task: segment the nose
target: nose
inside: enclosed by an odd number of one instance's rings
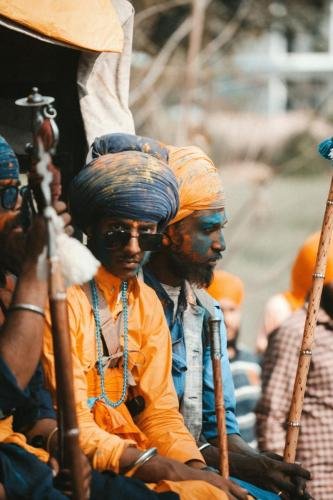
[[[140,249],[138,237],[140,235],[135,234],[131,234],[131,237],[128,242],[124,248],[124,252],[128,255],[134,256],[135,255],[141,252],[141,247]]]
[[[16,211],[20,210],[22,206],[22,196],[20,192],[18,192],[18,194],[17,198],[14,208],[15,212]]]
[[[213,240],[212,244],[212,248],[214,251],[221,252],[225,251],[226,247],[226,246],[224,238],[222,231],[220,231],[217,237]]]

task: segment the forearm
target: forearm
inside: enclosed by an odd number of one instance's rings
[[[1,333],[0,340],[0,354],[10,370],[16,378],[18,386],[22,389],[25,389],[35,371],[40,358],[44,326],[44,320],[43,316],[34,312],[25,310],[14,310],[9,313]],[[13,299],[12,304],[31,304],[44,310],[47,298],[47,284],[45,280],[41,281],[37,278],[36,263],[26,263],[17,284]]]
[[[243,478],[244,477],[243,473],[246,471],[248,463],[249,457],[232,451],[228,450],[228,454],[230,474],[231,476]],[[203,456],[208,466],[212,467],[218,470],[220,465],[220,456],[219,447],[212,445],[204,448],[202,451]]]
[[[227,439],[228,437],[228,451],[231,452],[247,456],[258,456],[258,452],[248,445],[239,434],[228,434]]]

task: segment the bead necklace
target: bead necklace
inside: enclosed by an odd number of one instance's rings
[[[89,283],[92,297],[93,307],[93,311],[95,322],[95,331],[98,355],[97,365],[100,378],[100,382],[101,394],[95,399],[102,400],[108,405],[114,408],[116,408],[122,404],[125,400],[127,392],[128,380],[128,315],[127,292],[127,282],[122,282],[121,287],[121,298],[123,310],[124,338],[123,367],[123,385],[121,395],[117,402],[111,401],[108,397],[105,390],[105,380],[103,364],[103,355],[102,332],[99,309],[99,299],[95,280],[91,280]]]

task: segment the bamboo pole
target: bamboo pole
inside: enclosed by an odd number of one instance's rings
[[[333,176],[332,178],[321,231],[315,269],[308,307],[299,359],[288,420],[287,423],[287,433],[284,454],[284,460],[289,463],[293,463],[295,461],[300,425],[302,411],[307,380],[311,359],[312,351],[312,347],[314,340],[314,331],[316,326],[327,262],[327,255],[329,250],[333,225]]]

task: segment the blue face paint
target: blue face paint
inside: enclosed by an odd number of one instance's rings
[[[207,215],[203,215],[195,218],[196,223],[194,224],[192,236],[192,249],[194,256],[201,258],[210,258],[210,253],[220,252],[225,249],[225,242],[222,233],[222,229],[227,221],[227,218],[225,212],[214,212]],[[213,246],[217,248],[212,249]]]

